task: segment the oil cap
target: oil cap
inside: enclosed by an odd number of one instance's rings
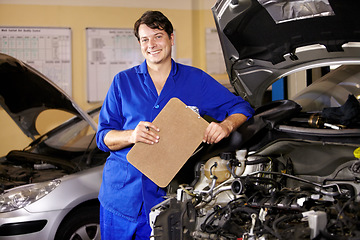
[[[357,147],[359,148],[355,149],[353,153],[355,157],[356,158],[360,159],[360,147]]]

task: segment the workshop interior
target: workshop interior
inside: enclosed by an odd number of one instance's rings
[[[136,1],[116,0],[73,1],[45,0],[0,0],[0,121],[1,125],[0,166],[0,239],[9,240],[71,240],[100,239],[99,210],[98,197],[104,165],[109,154],[98,149],[95,136],[102,103],[114,77],[118,72],[142,63],[144,59],[133,31],[133,24],[145,10],[160,10],[169,18],[174,26],[175,43],[172,49],[172,58],[177,62],[202,69],[237,96],[240,96],[254,108],[255,114],[228,137],[215,144],[200,143],[166,185],[166,195],[163,201],[152,208],[149,216],[152,240],[190,240],[194,239],[235,240],[272,240],[279,239],[352,240],[360,238],[360,2],[353,0],[232,0]],[[174,155],[181,144],[174,146],[166,154]],[[205,115],[205,121],[214,121]]]

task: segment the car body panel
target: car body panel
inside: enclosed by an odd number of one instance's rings
[[[66,215],[75,207],[85,202],[98,199],[97,198],[101,183],[103,166],[99,166],[91,169],[82,171],[82,172],[65,176],[61,180],[61,184],[47,196],[24,208],[14,211],[0,214],[0,230],[2,225],[11,223],[36,221],[39,220],[45,220],[48,222],[41,231],[26,235],[26,239],[32,239],[36,240],[41,239],[54,239],[58,227]],[[1,239],[24,239],[24,236],[1,236]]]
[[[45,220],[48,222],[41,231],[29,234],[16,236],[1,236],[1,239],[28,239],[53,239],[57,231],[60,224],[68,213],[77,206],[89,201],[96,201],[102,180],[103,165],[96,167],[73,174],[67,175],[59,179],[62,181],[58,187],[46,196],[35,202],[23,208],[13,211],[5,213],[0,213],[0,233],[3,225],[17,223],[28,222],[40,220]]]
[[[0,104],[25,134],[27,136],[35,140],[35,136],[39,135],[35,123],[38,116],[42,111],[49,109],[54,109],[63,110],[83,118],[86,119],[93,128],[96,129],[96,124],[66,93],[46,77],[30,66],[10,56],[0,53],[0,72],[1,78],[0,85]]]
[[[36,70],[21,61],[7,55],[0,53],[0,104],[25,134],[34,140],[22,150],[11,150],[7,155],[0,158],[0,178],[1,182],[0,207],[0,239],[57,239],[76,234],[80,234],[80,229],[90,225],[99,233],[99,219],[95,216],[99,215],[99,202],[97,198],[102,180],[103,165],[108,155],[97,148],[95,138],[97,126],[96,122],[101,107],[85,112],[62,90],[47,78]],[[39,137],[36,120],[41,112],[54,109],[69,112],[75,116]],[[57,185],[43,195],[39,194],[43,190],[37,190],[53,180],[57,181]],[[83,215],[85,210],[90,210],[89,220],[85,219],[80,223],[74,220]],[[16,208],[7,207],[13,203],[18,197],[20,204],[15,204]],[[63,226],[70,223],[76,226],[69,230]],[[20,205],[22,201],[26,202],[26,199],[33,199],[29,203]]]
[[[7,240],[7,239],[11,240],[16,239],[22,240],[23,239],[29,240],[48,239],[54,239],[57,229],[63,219],[70,210],[71,209],[63,210],[57,210],[45,212],[31,213],[27,212],[24,208],[16,211],[8,213],[1,214],[1,218],[0,229],[5,225],[10,224],[18,224],[20,227],[22,223],[32,222],[30,221],[47,220],[45,227],[39,231],[34,232],[29,234],[13,235],[2,235],[1,239]]]
[[[65,209],[71,209],[83,202],[94,199],[97,199],[98,194],[102,180],[102,176],[103,166],[99,166],[93,168],[76,173],[65,176],[61,178],[61,184],[57,188],[47,195],[46,206],[41,199],[26,207],[25,208],[28,212],[33,213],[45,211],[51,211]],[[77,188],[72,188],[75,184]]]
[[[230,81],[237,93],[251,103],[255,108],[262,104],[263,96],[267,88],[277,80],[294,72],[311,68],[339,64],[359,64],[360,44],[360,24],[360,17],[357,13],[360,9],[360,3],[356,1],[343,1],[339,0],[327,1],[320,0],[308,1],[269,1],[254,0],[234,1],[223,1],[219,0],[212,9],[224,56],[226,66]],[[310,10],[312,6],[305,7],[306,4],[313,5],[313,12],[302,11],[306,8]]]
[[[359,88],[360,80],[360,65],[344,65],[326,75],[315,82],[292,97],[292,99],[302,106],[303,111],[313,112],[317,111],[321,111],[325,108],[334,107],[338,107],[345,104],[346,100],[348,99],[348,95],[352,94],[357,97],[360,96],[360,86]],[[331,82],[331,84],[327,83]]]

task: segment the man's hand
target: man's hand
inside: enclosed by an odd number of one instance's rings
[[[210,123],[205,131],[204,135],[203,142],[209,144],[217,143],[230,135],[230,133],[234,131],[247,120],[246,116],[242,114],[234,114],[229,116],[225,119],[225,120],[219,123],[213,122]]]
[[[159,142],[159,135],[155,133],[161,131],[155,125],[150,122],[141,121],[134,130],[111,130],[105,135],[104,142],[108,147],[111,151],[119,150],[123,148],[131,145],[138,142],[141,142],[149,144],[153,144]]]
[[[141,142],[149,144],[153,144],[159,142],[159,135],[158,135],[155,133],[160,131],[159,130],[155,125],[150,122],[147,122],[141,121],[137,126],[132,132],[130,138],[130,142],[133,143]]]
[[[216,143],[223,139],[223,138],[228,137],[231,132],[231,127],[225,125],[220,123],[212,122],[211,122],[205,131],[203,142],[210,144]]]

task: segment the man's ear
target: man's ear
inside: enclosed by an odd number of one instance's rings
[[[174,44],[174,35],[172,32],[170,36],[171,43],[172,47]]]

